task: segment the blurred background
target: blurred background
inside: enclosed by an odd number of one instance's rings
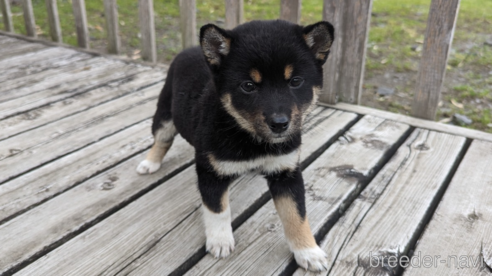
[[[362,100],[362,105],[408,115],[410,111],[424,37],[430,0],[374,0],[371,19]],[[492,133],[492,0],[462,0],[460,7],[454,40],[448,63],[444,86],[437,116],[438,121],[481,130]],[[169,63],[182,48],[179,24],[179,0],[155,0],[154,5],[158,58],[158,62]],[[140,60],[140,38],[138,20],[138,0],[118,0],[119,24],[123,54],[135,60]],[[101,0],[86,0],[87,17],[89,25],[91,48],[102,52],[106,52],[106,32],[103,3]],[[258,19],[275,19],[279,17],[280,9],[280,0],[244,0],[244,16],[246,21]],[[206,23],[213,23],[224,27],[225,7],[223,0],[197,0],[197,23],[198,27]],[[64,43],[76,46],[77,42],[71,0],[57,0]],[[322,12],[322,0],[302,0],[301,24],[309,24],[321,20]],[[49,34],[46,9],[44,0],[32,0],[36,20],[38,36],[49,40]],[[14,27],[18,33],[26,34],[20,0],[11,0]],[[0,28],[4,27],[0,19]]]

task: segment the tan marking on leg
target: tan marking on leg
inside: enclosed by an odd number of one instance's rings
[[[147,155],[145,160],[142,161],[137,167],[137,172],[141,174],[147,174],[152,173],[158,170],[164,157],[173,143],[173,139],[177,132],[172,120],[168,121],[162,123],[162,127],[158,129],[154,136],[154,143]]]
[[[292,77],[293,67],[292,65],[287,65],[284,70],[284,74],[285,80],[289,80]]]
[[[295,201],[291,197],[285,196],[281,196],[274,199],[275,207],[281,219],[286,237],[291,248],[291,250],[297,250],[309,248],[317,247],[317,245],[310,228],[307,217],[303,219],[300,216],[297,209]]]
[[[154,143],[146,158],[148,160],[157,163],[161,163],[166,153],[167,153],[173,142],[174,136],[176,135],[177,131],[172,121],[161,122],[162,127],[155,133],[154,139]]]
[[[163,143],[159,141],[156,141],[153,145],[146,157],[146,159],[155,163],[161,163],[164,157],[173,143],[172,139],[171,142]]]
[[[256,69],[251,69],[250,74],[250,76],[255,83],[261,83],[262,79],[260,72]]]

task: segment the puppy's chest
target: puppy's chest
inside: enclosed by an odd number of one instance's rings
[[[281,155],[263,155],[256,158],[245,160],[223,160],[219,159],[212,153],[208,154],[209,161],[215,172],[220,175],[239,175],[254,171],[260,173],[270,174],[275,173],[279,173],[283,171],[291,171],[296,169],[298,165],[300,152],[299,148],[289,153]]]

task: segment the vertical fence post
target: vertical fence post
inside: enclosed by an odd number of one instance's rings
[[[286,20],[294,23],[299,24],[300,20],[301,12],[301,0],[281,0],[280,19]]]
[[[139,0],[139,12],[140,28],[142,48],[142,55],[141,55],[144,60],[150,61],[155,63],[157,59],[156,54],[155,28],[154,21],[154,17],[153,0]]]
[[[118,54],[120,51],[120,42],[119,33],[118,16],[117,5],[116,0],[104,0],[104,4],[105,14],[107,24],[108,46],[108,53]]]
[[[425,38],[418,76],[417,85],[412,106],[412,116],[425,119],[434,120],[437,110],[442,86],[445,75],[447,61],[453,38],[459,8],[460,0],[432,0],[428,18]]]
[[[27,35],[33,37],[37,37],[36,28],[33,10],[32,4],[31,0],[22,0],[23,15],[24,17],[26,31]]]
[[[75,23],[77,35],[77,42],[79,47],[84,48],[89,48],[89,35],[87,23],[87,20],[85,4],[85,0],[72,0],[72,4]]]
[[[333,21],[335,25],[335,42],[333,55],[328,58],[325,75],[325,87],[320,99],[329,103],[335,103],[337,94],[340,101],[356,104],[360,103],[364,73],[366,50],[369,29],[370,17],[372,6],[372,0],[352,0],[348,1],[334,0],[325,0],[324,19],[329,21]]]
[[[179,0],[180,10],[180,18],[183,48],[186,48],[197,45],[196,21],[196,5],[195,0]]]
[[[46,8],[47,9],[48,21],[50,33],[51,38],[53,41],[61,43],[62,41],[62,36],[57,6],[56,0],[45,0]]]
[[[226,0],[225,3],[225,11],[226,9],[225,18],[225,28],[228,29],[232,29],[243,22],[244,21],[243,14],[243,0]]]
[[[12,20],[12,16],[10,7],[9,0],[0,0],[0,8],[1,8],[4,25],[5,30],[8,32],[14,32],[13,24]]]
[[[323,20],[328,21],[334,26],[335,32],[335,39],[330,51],[330,53],[327,61],[323,67],[323,89],[320,94],[319,101],[330,104],[335,104],[338,100],[338,95],[339,87],[338,87],[340,75],[342,73],[339,69],[342,58],[342,54],[343,36],[340,35],[343,24],[344,4],[345,0],[324,0],[323,9]]]

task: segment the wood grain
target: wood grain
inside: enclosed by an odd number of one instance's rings
[[[342,34],[344,10],[344,3],[347,1],[341,0],[323,0],[323,14],[322,16],[323,20],[330,22],[334,26],[335,32],[335,38],[330,51],[329,57],[323,67],[323,87],[318,100],[323,103],[334,104],[338,102],[339,84],[339,79],[342,74],[340,70],[342,60],[343,40],[344,38]]]
[[[153,0],[139,0],[139,17],[140,29],[141,37],[142,51],[141,55],[143,60],[149,61],[155,63],[157,60],[155,33],[154,15]]]
[[[196,0],[179,0],[180,10],[180,22],[182,41],[182,45],[183,49],[188,48],[194,46],[198,44],[197,36],[196,15]]]
[[[77,45],[82,48],[89,49],[90,47],[89,30],[88,32],[87,18],[86,13],[85,0],[72,0],[72,5],[75,24],[77,36]]]
[[[0,61],[5,59],[9,59],[15,56],[20,56],[29,53],[44,49],[46,49],[46,46],[39,44],[31,43],[25,44],[27,43],[20,43],[17,41],[13,41],[9,43],[7,43],[2,45],[2,50],[0,53]]]
[[[114,54],[119,54],[121,46],[119,31],[118,12],[116,0],[104,0],[104,6],[106,22],[107,30],[106,28],[107,33],[108,45],[108,52]]]
[[[12,20],[12,15],[10,7],[10,1],[8,0],[0,0],[0,7],[2,14],[4,26],[4,29],[8,32],[14,32],[14,26]]]
[[[139,162],[145,158],[145,153],[140,154],[117,166],[99,175],[84,182],[62,194],[0,226],[0,239],[2,243],[0,250],[0,272],[7,271],[36,254],[49,248],[55,243],[60,241],[83,228],[88,227],[126,203],[131,201],[135,196],[146,191],[190,163],[194,156],[191,146],[181,138],[178,138],[168,153],[160,170],[152,175],[142,176],[136,173],[135,169]],[[183,191],[191,191],[197,188],[193,185],[183,186],[184,178],[193,177],[193,173],[183,173],[162,185],[148,194],[154,200],[134,202],[130,204],[132,210],[137,205],[147,206],[153,203],[159,206],[151,220],[157,222],[163,219],[162,212],[167,210],[171,211],[168,215],[170,219],[182,212],[189,211],[193,208],[193,204],[182,206],[177,204],[172,207],[174,201],[184,202],[183,197],[189,194],[179,194]],[[152,225],[140,219],[138,223],[132,222],[132,226],[122,230],[145,228],[145,225]],[[72,267],[67,275],[89,275]],[[153,239],[153,236],[141,236],[144,240],[148,238]],[[94,265],[97,263],[96,259],[91,257],[91,261]],[[53,270],[47,274],[52,275],[58,274]],[[143,213],[133,214],[142,218]],[[99,248],[104,249],[101,243]],[[130,237],[122,237],[126,240]]]
[[[204,239],[199,210],[200,205],[199,194],[196,187],[196,178],[193,166],[151,192],[89,230],[65,245],[52,252],[50,257],[42,259],[26,268],[20,275],[34,273],[40,275],[48,271],[58,274],[72,273],[76,274],[82,272],[92,274],[96,273],[112,274],[119,272],[126,274],[130,272],[139,275],[166,275],[170,273],[190,256],[196,253],[204,245]],[[303,152],[301,159],[307,160],[309,156],[347,124],[355,118],[354,114],[334,112],[331,110],[317,109],[318,114],[308,125]],[[237,218],[254,203],[267,192],[267,187],[264,179],[254,175],[246,175],[232,185],[230,194],[232,213],[233,218]],[[99,252],[103,258],[98,260],[89,257],[86,252]],[[66,258],[72,260],[65,266],[60,266],[60,261]],[[135,219],[139,220],[139,227],[134,227]],[[103,252],[118,252],[118,254],[104,254]],[[98,246],[104,240],[105,247]],[[88,237],[94,242],[86,243]],[[180,237],[186,240],[185,245]]]
[[[32,65],[36,67],[38,62],[43,62],[47,59],[57,59],[57,55],[64,55],[68,53],[77,54],[78,52],[76,51],[51,47],[45,47],[47,48],[42,48],[36,51],[29,52],[21,55],[17,55],[4,58],[4,59],[0,60],[0,69],[2,73],[7,73],[11,70],[6,69],[15,68],[21,66],[27,66],[23,63],[29,62],[34,64]],[[90,54],[86,56],[91,57]],[[39,55],[42,58],[38,58]]]
[[[109,62],[103,58],[93,58],[89,59],[84,55],[74,55],[70,57],[62,60],[55,61],[56,63],[53,67],[48,63],[44,70],[36,74],[28,75],[13,79],[4,81],[0,89],[0,101],[4,102],[15,99],[20,97],[38,92],[50,87],[54,87],[59,84],[79,78],[85,73],[86,74],[90,71],[96,71],[104,67],[115,66],[116,62]]]
[[[296,24],[300,24],[301,10],[301,0],[281,0],[280,15],[280,19],[286,20]]]
[[[319,103],[320,105],[346,111],[375,116],[408,124],[417,127],[451,134],[464,137],[492,142],[492,134],[481,131],[461,127],[448,124],[439,123],[395,113],[363,106],[341,103],[334,105]]]
[[[120,98],[97,107],[52,123],[25,133],[0,141],[0,176],[0,183],[71,152],[75,151],[89,144],[93,143],[122,129],[152,116],[156,99],[161,87],[155,86]]]
[[[131,78],[134,74],[149,70],[149,68],[127,65],[129,66],[118,66],[118,63],[108,66],[103,63],[99,66],[87,68],[81,68],[81,71],[75,72],[68,72],[63,74],[67,82],[60,83],[56,76],[50,76],[30,87],[24,87],[16,91],[26,93],[24,96],[4,102],[0,102],[0,119],[16,115],[53,102],[64,100],[79,94],[84,93],[92,89],[108,85],[112,85],[122,80]]]
[[[0,61],[0,66],[8,66],[8,70],[1,72],[0,79],[1,82],[12,81],[9,83],[15,83],[14,79],[19,78],[24,78],[24,83],[27,76],[40,73],[44,71],[73,63],[91,58],[90,56],[72,51],[60,51],[60,49],[54,48],[48,48],[43,50],[27,53],[21,56],[14,56],[18,57]],[[0,101],[4,101],[13,97],[7,97],[7,95],[23,96],[15,94],[15,91],[8,91],[8,93],[2,94],[0,97]],[[8,90],[12,90],[15,88],[11,88]],[[1,90],[5,92],[7,90]]]
[[[46,7],[47,11],[49,30],[51,39],[56,42],[61,43],[62,43],[63,40],[59,17],[58,14],[58,10],[56,2],[56,0],[45,0]]]
[[[418,76],[416,89],[412,106],[412,116],[430,120],[434,120],[436,114],[446,70],[447,62],[452,43],[459,8],[460,0],[432,0],[430,10],[428,17],[427,26]]]
[[[241,24],[244,22],[244,4],[243,0],[226,0],[225,3],[225,28],[228,29],[232,29]]]
[[[97,106],[101,104],[140,90],[146,86],[157,84],[157,86],[161,85],[165,75],[159,71],[146,71],[129,77],[124,79],[81,94],[76,95],[66,100],[57,101],[50,104],[39,107],[29,111],[0,121],[0,129],[3,129],[0,133],[0,140],[2,140],[27,131],[64,118]]]
[[[354,275],[396,275],[398,270],[392,263],[388,263],[389,257],[398,258],[405,255],[424,229],[426,220],[432,213],[434,207],[439,201],[446,187],[446,180],[453,169],[465,143],[466,138],[420,129],[416,129],[412,134],[363,192],[354,202],[344,216],[330,231],[321,243],[321,247],[327,251],[330,275],[343,275],[347,273]],[[379,265],[374,263],[376,258],[385,258],[385,266]],[[299,269],[295,275],[311,274]],[[375,256],[371,265],[371,256]]]
[[[36,25],[34,15],[33,8],[31,0],[22,0],[22,4],[24,21],[27,35],[33,37],[37,37]]]
[[[344,24],[343,28],[339,32],[343,36],[342,43],[342,61],[339,70],[344,73],[339,78],[340,83],[339,88],[341,101],[349,103],[360,104],[362,89],[362,85],[364,77],[365,60],[371,13],[373,0],[355,0],[353,1],[346,1],[344,7],[345,11]]]
[[[373,117],[367,116],[359,121],[334,144],[320,156],[303,172],[306,189],[306,208],[311,228],[315,233],[342,214],[347,209],[348,205],[358,194],[377,168],[382,165],[386,156],[408,130],[407,125]],[[225,260],[217,260],[208,255],[190,270],[186,275],[235,275],[241,273],[252,275],[278,275],[293,259],[283,233],[283,229],[273,203],[270,201],[238,228],[234,233],[237,242],[235,252]],[[343,273],[337,275],[347,275]]]
[[[113,166],[126,159],[148,148],[152,142],[152,136],[150,132],[151,120],[146,120],[142,122],[123,130],[96,143],[91,144],[82,150],[74,152],[52,162],[33,171],[0,185],[0,222],[4,223],[8,219],[33,207],[33,205],[37,205],[103,171],[107,168]]]
[[[444,196],[419,242],[415,250],[414,256],[421,255],[440,256],[440,260],[430,267],[409,266],[404,273],[405,276],[420,275],[452,275],[456,274],[473,276],[478,275],[490,275],[492,267],[492,205],[490,198],[492,191],[492,143],[488,142],[475,140],[472,143],[458,169]]]

